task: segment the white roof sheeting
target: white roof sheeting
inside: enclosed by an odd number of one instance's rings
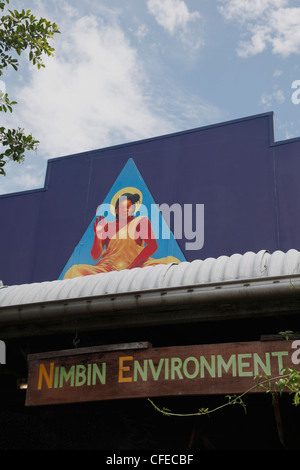
[[[300,252],[293,248],[285,253],[277,250],[272,254],[265,250],[261,250],[257,253],[249,252],[243,254],[234,254],[230,256],[221,256],[217,258],[208,258],[204,260],[197,260],[190,262],[183,262],[178,265],[171,264],[104,273],[67,280],[61,280],[4,287],[0,288],[0,308],[32,304],[83,298],[89,298],[122,293],[139,292],[176,287],[191,286],[270,277],[291,276],[300,274]]]

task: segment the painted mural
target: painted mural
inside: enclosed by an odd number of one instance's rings
[[[159,264],[179,263],[186,260],[148,189],[133,160],[129,159],[104,201],[98,207],[94,218],[78,244],[58,279],[69,279],[77,277],[139,267],[153,266]]]
[[[1,227],[0,232],[0,279],[4,285],[15,285],[56,280],[98,271],[147,266],[158,261],[190,262],[247,252],[300,250],[300,188],[298,175],[300,171],[300,138],[275,143],[273,133],[274,125],[272,112],[197,129],[52,159],[48,161],[44,188],[0,196]],[[128,207],[128,221],[120,231],[117,226],[118,198],[119,214],[124,204]],[[125,234],[134,234],[127,242],[123,239]],[[128,195],[126,205],[121,197]]]

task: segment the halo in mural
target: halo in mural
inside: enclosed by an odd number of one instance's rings
[[[115,217],[115,206],[118,199],[123,195],[127,193],[132,194],[138,194],[140,198],[139,197],[139,202],[135,203],[135,208],[134,213],[135,215],[142,203],[143,196],[142,192],[138,189],[134,187],[125,187],[118,191],[113,197],[110,204],[111,212]]]

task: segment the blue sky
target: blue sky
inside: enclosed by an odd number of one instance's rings
[[[61,31],[54,41],[55,58],[45,58],[45,69],[37,71],[23,56],[18,73],[8,69],[1,78],[0,86],[18,103],[11,115],[1,113],[0,125],[21,127],[41,141],[37,152],[28,152],[24,164],[10,163],[6,166],[7,177],[0,177],[0,194],[15,192],[43,187],[48,159],[54,158],[194,128],[272,111],[274,115],[275,141],[300,137],[300,8],[298,0],[70,0],[10,0],[10,8],[23,8],[57,23]]]

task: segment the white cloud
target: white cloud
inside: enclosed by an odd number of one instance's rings
[[[25,128],[29,127],[41,142],[40,149],[52,157],[106,146],[115,143],[157,135],[162,129],[169,131],[171,125],[152,111],[146,88],[147,81],[140,64],[135,50],[131,47],[122,30],[116,25],[99,24],[99,20],[92,16],[86,16],[72,23],[67,32],[56,39],[56,57],[45,60],[46,68],[38,71],[33,69],[30,82],[18,91],[18,106],[13,114],[17,122],[22,122]]]
[[[23,172],[21,176],[14,176],[12,179],[13,183],[17,186],[21,185],[23,189],[23,190],[30,189],[31,189],[40,185],[41,181],[41,179],[40,175],[32,174],[34,173],[30,172],[30,168],[27,168],[26,171],[29,171],[29,173]],[[36,172],[36,169],[33,170]]]
[[[274,33],[270,41],[273,47],[273,52],[279,54],[283,56],[287,56],[293,53],[300,54],[300,7],[297,8],[281,8],[273,12],[271,19]]]
[[[286,57],[292,54],[300,54],[300,7],[290,8],[288,0],[218,0],[220,4],[219,10],[226,19],[230,21],[237,21],[243,28],[243,33],[248,39],[240,42],[238,49],[238,55],[242,57],[246,57],[260,53],[270,46],[273,53]]]
[[[183,88],[176,78],[169,75],[165,76],[165,68],[157,63],[149,68],[148,59],[138,53],[129,40],[134,30],[127,37],[126,32],[130,28],[121,28],[120,11],[106,8],[96,2],[92,15],[82,16],[78,8],[67,8],[69,5],[53,0],[53,11],[47,12],[48,4],[36,0],[40,11],[35,13],[57,22],[62,33],[55,38],[55,57],[45,59],[45,69],[37,70],[25,58],[13,84],[10,82],[9,93],[11,98],[19,101],[12,114],[6,112],[3,125],[7,127],[23,127],[26,133],[31,132],[40,142],[37,153],[28,152],[24,165],[17,166],[12,162],[7,164],[7,172],[15,176],[5,180],[0,189],[0,194],[18,190],[43,186],[46,159],[72,154],[193,128],[221,121],[224,117],[221,110],[190,90]],[[143,52],[147,46],[145,39],[149,31],[143,20],[141,29],[135,31],[138,35],[136,48],[144,37]]]
[[[285,102],[285,96],[282,90],[278,89],[270,93],[264,93],[261,97],[261,104],[267,107],[268,108],[272,107],[274,103],[281,104]]]
[[[254,20],[254,21],[258,20],[268,11],[272,8],[277,8],[286,6],[288,0],[218,0],[220,4],[219,10],[227,20],[236,20],[240,22],[246,22]]]
[[[281,90],[277,90],[274,92],[274,96],[277,102],[279,103],[283,103],[285,101],[285,97],[283,91]]]
[[[14,192],[39,188],[43,186],[45,177],[46,163],[43,159],[39,159],[35,152],[28,152],[25,162],[18,164],[16,162],[10,161],[6,164],[5,169],[7,176],[0,178],[0,195],[3,194]]]
[[[201,18],[200,13],[196,11],[194,12],[190,12],[186,4],[183,0],[147,0],[147,6],[150,13],[154,16],[157,23],[169,32],[168,33],[172,36],[176,34],[180,37],[181,41],[190,47],[198,48],[204,43],[198,30],[196,35],[191,29],[192,23]]]
[[[211,123],[222,115],[217,107],[203,102],[200,97],[192,97],[187,93],[179,93],[176,84],[165,81],[163,85],[156,71],[155,82],[148,77],[143,66],[143,59],[132,46],[118,22],[118,15],[110,11],[108,22],[103,14],[77,17],[73,8],[60,25],[62,33],[55,40],[55,57],[45,59],[45,69],[37,70],[30,66],[30,78],[21,83],[15,94],[18,102],[13,114],[7,117],[6,125],[16,127],[21,124],[27,132],[31,132],[40,142],[38,154],[47,158],[51,158],[156,136]],[[186,105],[187,102],[192,103],[192,108]]]
[[[6,85],[4,81],[2,80],[0,80],[0,93],[1,91],[4,95],[6,92]]]
[[[136,36],[139,41],[141,41],[146,37],[149,32],[149,31],[148,27],[144,24],[142,24],[141,26],[140,24],[135,34]]]
[[[266,46],[267,46],[267,42],[270,36],[270,29],[268,26],[260,25],[256,25],[251,28],[251,39],[248,41],[241,41],[238,50],[238,55],[241,57],[246,57],[260,53],[265,50]]]
[[[200,18],[200,14],[197,12],[190,13],[184,1],[180,0],[148,0],[147,5],[149,10],[155,17],[157,22],[163,27],[168,30],[169,34],[174,34],[177,29],[186,29],[190,21]]]

